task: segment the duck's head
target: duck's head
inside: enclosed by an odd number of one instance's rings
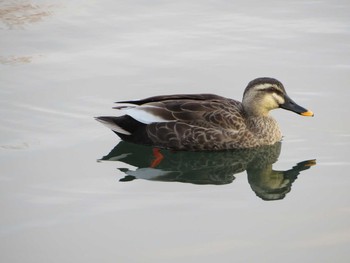
[[[281,82],[275,79],[271,78],[257,78],[250,82],[244,92],[243,97],[242,103],[245,110],[248,114],[255,116],[264,116],[268,115],[269,111],[274,109],[281,108],[292,111],[303,116],[314,116],[313,112],[306,109],[300,106],[293,101],[287,94]]]

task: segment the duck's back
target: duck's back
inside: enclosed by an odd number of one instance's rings
[[[163,112],[163,116],[168,121],[162,122],[156,122],[148,124],[145,128],[150,139],[157,145],[162,147],[183,150],[220,150],[238,147],[227,146],[232,143],[232,138],[236,136],[240,131],[245,130],[245,125],[243,110],[241,103],[237,101],[221,97],[216,97],[212,99],[200,100],[187,99],[179,100],[162,101],[152,105],[165,109],[166,113]]]

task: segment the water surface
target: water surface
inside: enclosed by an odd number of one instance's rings
[[[350,227],[349,190],[350,125],[348,120],[350,71],[350,4],[346,1],[265,1],[263,5],[257,1],[83,1],[22,1],[0,2],[1,53],[0,58],[0,142],[1,182],[0,257],[2,262],[211,262],[349,262]],[[276,77],[284,84],[290,96],[299,104],[315,112],[315,118],[306,118],[281,110],[271,113],[279,121],[284,137],[277,149],[238,155],[222,154],[202,155],[166,153],[169,161],[153,168],[152,149],[145,149],[143,157],[123,159],[112,151],[121,142],[114,134],[94,120],[93,116],[116,114],[111,108],[114,101],[171,93],[214,93],[240,100],[245,87],[250,80],[262,76]],[[128,146],[126,151],[143,152]]]

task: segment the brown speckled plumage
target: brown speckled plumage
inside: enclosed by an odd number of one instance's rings
[[[125,141],[178,150],[200,151],[250,148],[265,145],[271,145],[281,140],[282,136],[277,123],[268,113],[272,109],[280,107],[305,115],[310,112],[294,103],[287,95],[282,84],[277,80],[269,78],[259,78],[249,83],[245,91],[242,103],[228,98],[210,94],[197,94],[158,96],[136,101],[129,101],[119,102],[116,109],[124,110],[126,115],[119,117],[98,117],[97,119],[108,126]]]

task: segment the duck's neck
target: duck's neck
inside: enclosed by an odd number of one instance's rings
[[[282,139],[282,135],[277,122],[275,119],[268,115],[264,116],[249,116],[247,119],[247,127],[255,136],[258,141],[260,141],[261,145],[266,144],[273,144]]]
[[[269,117],[269,110],[265,108],[260,106],[259,104],[255,103],[247,104],[249,105],[248,107],[246,102],[245,104],[242,103],[244,110],[247,116],[252,117]]]

